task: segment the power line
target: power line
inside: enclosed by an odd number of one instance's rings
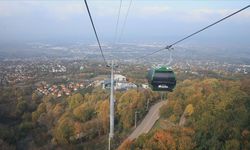
[[[107,62],[104,56],[101,44],[100,45],[99,37],[98,37],[96,29],[91,15],[88,5],[87,0],[84,0],[86,8],[87,8],[88,14],[93,28],[95,35],[99,48],[101,52],[102,58],[103,56],[104,63],[108,64],[107,63]]]
[[[120,34],[119,38],[118,36],[118,41],[120,41],[122,36],[123,35],[126,24],[129,13],[132,3],[133,0],[130,0],[128,8],[126,13],[125,20],[124,20]]]
[[[116,25],[115,30],[115,36],[114,43],[118,42],[117,41],[118,28],[120,19],[121,10],[122,4],[122,0],[120,0],[120,3],[118,13]]]
[[[250,7],[250,5],[249,5],[245,7],[225,17],[205,27],[185,37],[175,42],[170,45],[166,46],[166,47],[153,52],[149,54],[145,55],[141,57],[138,57],[141,59],[154,54],[164,50],[168,50],[175,45],[195,35],[215,25],[223,21],[223,20],[227,20],[226,19],[231,17],[244,10]]]

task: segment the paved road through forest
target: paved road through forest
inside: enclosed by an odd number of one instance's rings
[[[128,139],[131,140],[138,138],[141,134],[146,133],[148,133],[155,123],[159,118],[160,117],[159,114],[159,110],[162,105],[166,104],[166,101],[161,101],[157,103],[151,107],[148,113],[140,124],[132,133],[132,134],[129,135]]]

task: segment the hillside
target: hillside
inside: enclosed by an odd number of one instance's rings
[[[103,147],[107,147],[109,128],[109,92],[100,88],[97,88],[88,92],[78,92],[74,93],[70,96],[66,96],[58,98],[52,95],[44,96],[39,95],[37,92],[29,93],[31,89],[9,88],[1,89],[0,110],[0,149],[53,149],[57,148],[62,149],[103,149]],[[116,138],[113,146],[118,145],[131,129],[134,125],[134,115],[135,111],[141,111],[138,115],[138,120],[142,119],[147,112],[147,101],[149,98],[149,106],[159,99],[159,94],[153,92],[149,90],[139,89],[141,90],[130,90],[122,92],[116,92],[116,103],[115,118]]]
[[[200,150],[217,149],[234,150],[241,149],[245,150],[250,149],[250,90],[250,80],[246,79],[241,81],[220,80],[212,78],[206,78],[208,79],[190,80],[186,80],[179,84],[174,92],[168,95],[168,101],[166,105],[161,108],[160,112],[161,118],[154,128],[149,134],[143,135],[133,141],[126,141],[123,145],[123,149],[157,149],[176,150],[174,149],[183,150],[193,149]]]

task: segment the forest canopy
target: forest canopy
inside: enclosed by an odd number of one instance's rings
[[[250,149],[250,105],[249,80],[239,81],[220,80],[212,78],[197,80],[186,80],[179,84],[175,90],[168,95],[168,102],[161,108],[160,112],[161,118],[155,126],[155,127],[149,134],[140,136],[139,138],[134,141],[126,141],[121,149],[156,149],[177,150],[175,149],[184,150],[193,149],[202,150],[217,149],[234,150],[241,149],[245,150]]]

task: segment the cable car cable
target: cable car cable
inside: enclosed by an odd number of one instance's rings
[[[118,13],[116,25],[115,30],[115,36],[114,43],[118,42],[117,41],[118,28],[120,20],[120,17],[122,5],[122,0],[120,0],[120,3]]]
[[[132,3],[133,0],[130,0],[128,8],[126,14],[125,19],[122,26],[121,30],[120,35],[118,38],[118,43],[120,41],[124,32],[125,27],[127,22],[127,20],[130,10]]]
[[[92,18],[91,13],[88,6],[87,0],[84,0],[86,8],[87,8],[88,14],[93,28],[95,35],[99,48],[101,52],[102,57],[105,63],[107,64],[107,62],[104,56],[101,44],[100,45],[99,37],[98,37],[96,29]]]
[[[142,59],[146,57],[154,54],[167,49],[168,50],[175,45],[195,35],[215,25],[233,16],[246,9],[250,7],[250,5],[249,5],[245,7],[225,17],[205,27],[185,37],[175,42],[170,45],[169,45],[164,48],[158,50],[151,53],[138,58],[136,59]]]

